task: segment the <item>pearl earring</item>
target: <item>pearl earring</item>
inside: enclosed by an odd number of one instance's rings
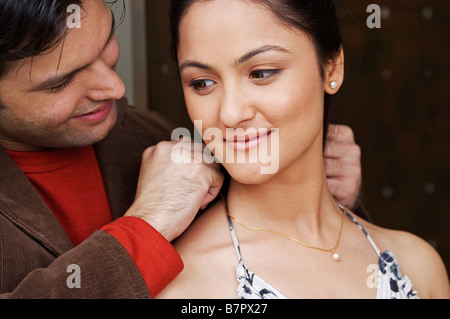
[[[331,89],[335,89],[339,86],[338,85],[337,81],[333,81],[335,80],[331,81],[329,85]]]

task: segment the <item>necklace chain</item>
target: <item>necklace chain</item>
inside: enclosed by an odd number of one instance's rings
[[[224,197],[220,192],[220,195],[224,204],[226,214],[237,223],[243,227],[249,230],[254,231],[264,231],[275,234],[290,240],[307,248],[319,250],[320,251],[329,252],[333,254],[332,256],[333,260],[337,261],[340,259],[340,255],[335,251],[339,245],[343,227],[344,221],[345,209],[339,205],[339,206],[342,211],[341,222],[338,237],[334,248],[329,249],[308,245],[292,237],[270,229],[259,227],[250,227],[244,224],[236,218],[229,213],[228,207]]]

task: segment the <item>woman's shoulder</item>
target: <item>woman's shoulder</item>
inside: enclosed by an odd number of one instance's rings
[[[188,228],[173,244],[185,263],[185,269],[195,270],[196,269],[211,269],[212,274],[215,270],[210,268],[234,265],[238,260],[233,244],[226,216],[221,205],[217,202],[205,211],[198,217],[194,221]]]
[[[390,229],[378,226],[364,220],[358,219],[358,220],[377,245],[381,252],[388,250],[392,252],[395,256],[401,269],[402,275],[407,275],[413,284],[413,288],[418,291],[420,298],[450,298],[450,287],[446,268],[441,258],[435,248],[423,239],[416,235],[406,231]]]
[[[209,250],[214,246],[222,246],[226,240],[227,243],[230,237],[226,217],[220,202],[216,202],[216,203],[204,211],[200,213],[184,233],[174,242],[174,246],[178,249],[182,250],[195,249],[197,253],[201,250]]]
[[[227,298],[233,298],[234,286],[235,280],[233,280],[235,273],[234,266],[238,261],[235,251],[233,249],[232,241],[227,223],[226,216],[221,209],[219,205],[215,204],[199,215],[184,233],[172,243],[183,260],[184,266],[183,270],[159,295],[160,298],[173,298],[177,299],[194,298],[216,298],[216,296],[223,297],[224,292],[232,292]]]

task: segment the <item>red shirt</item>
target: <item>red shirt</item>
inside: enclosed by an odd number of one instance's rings
[[[66,149],[56,149],[32,152],[22,152],[5,150],[29,179],[58,220],[75,246],[86,239],[97,229],[101,229],[111,234],[125,247],[141,273],[148,286],[150,292],[153,297],[168,284],[181,270],[183,266],[181,259],[169,242],[146,222],[138,218],[130,217],[123,217],[113,222],[106,192],[104,186],[102,177],[93,147]]]

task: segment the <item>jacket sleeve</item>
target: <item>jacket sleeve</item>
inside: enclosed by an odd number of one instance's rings
[[[144,279],[152,297],[157,295],[163,289],[181,272],[184,266],[182,259],[172,245],[157,231],[153,227],[143,220],[137,217],[125,216],[101,228],[106,231],[118,239],[120,243],[124,246],[142,275]]]
[[[116,238],[104,231],[98,230],[81,244],[58,257],[46,268],[39,268],[28,274],[12,292],[1,294],[0,298],[51,299],[55,298],[66,299],[84,299],[99,298],[112,299],[116,298],[125,299],[137,299],[150,298],[150,293],[142,276],[126,249],[122,246]]]

